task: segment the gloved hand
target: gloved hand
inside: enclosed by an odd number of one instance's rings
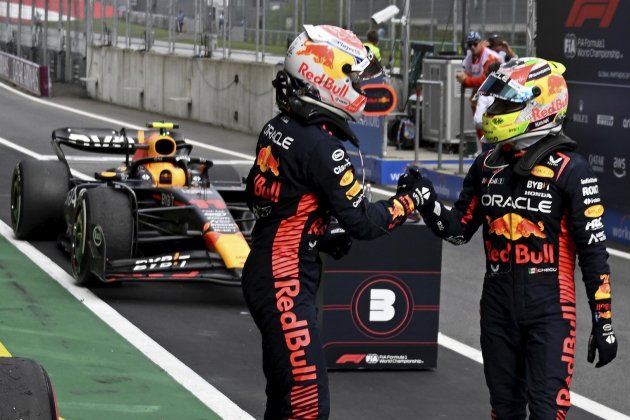
[[[599,354],[599,359],[595,367],[599,368],[609,363],[616,357],[618,344],[609,318],[600,318],[594,322],[588,343],[588,350],[587,361],[592,364],[595,359],[596,350]]]
[[[419,168],[410,165],[405,173],[400,176],[398,183],[396,196],[399,197],[408,196],[413,202],[415,208],[421,211],[427,209],[432,208],[437,199],[437,195],[432,183],[429,179],[422,177]],[[405,200],[398,200],[402,202]]]
[[[336,260],[337,260],[348,254],[351,248],[352,240],[351,236],[336,222],[331,222],[329,228],[319,242],[319,251],[327,254],[331,256]]]

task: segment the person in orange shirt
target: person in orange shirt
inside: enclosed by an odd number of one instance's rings
[[[473,99],[477,90],[485,80],[489,65],[494,62],[503,62],[498,53],[486,47],[486,43],[482,41],[481,33],[477,31],[472,31],[467,34],[466,39],[467,52],[465,57],[462,62],[463,69],[456,73],[456,78],[464,87],[473,89],[471,100],[472,113],[475,114],[477,101]],[[478,142],[483,135],[482,130],[477,128],[476,131]],[[479,143],[478,148],[482,145]]]

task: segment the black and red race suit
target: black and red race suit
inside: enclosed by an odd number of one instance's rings
[[[460,196],[452,208],[448,209],[438,202],[423,214],[426,223],[437,235],[456,245],[467,243],[481,225],[486,259],[486,271],[480,305],[481,323],[481,343],[486,381],[489,388],[493,419],[525,419],[528,404],[532,419],[563,419],[570,406],[569,392],[574,366],[576,315],[574,273],[576,254],[582,272],[588,298],[593,308],[595,300],[606,299],[610,308],[609,270],[602,217],[604,212],[597,180],[583,157],[572,151],[557,151],[542,155],[529,172],[516,173],[515,166],[527,151],[504,155],[503,164],[489,169],[484,163],[490,154],[483,154],[476,159],[464,180]]]
[[[333,215],[351,236],[361,239],[375,238],[388,232],[405,219],[404,209],[394,200],[371,203],[364,199],[363,189],[341,140],[320,124],[304,125],[283,113],[267,123],[260,134],[256,149],[256,159],[247,179],[248,205],[257,218],[253,233],[251,250],[243,271],[243,292],[250,311],[262,335],[263,368],[267,381],[267,403],[265,419],[327,419],[329,414],[329,394],[326,367],[317,324],[316,293],[321,275],[321,264],[318,253],[319,244]]]

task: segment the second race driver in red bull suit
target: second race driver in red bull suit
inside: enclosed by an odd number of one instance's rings
[[[479,94],[495,96],[495,100],[483,117],[484,141],[496,147],[476,158],[464,180],[461,194],[451,210],[437,201],[430,181],[425,178],[421,190],[424,201],[419,207],[425,221],[435,234],[456,245],[467,243],[478,229],[482,227],[486,261],[486,269],[480,306],[481,343],[486,381],[489,388],[493,419],[525,419],[528,407],[531,419],[564,419],[570,406],[570,388],[574,366],[576,335],[576,316],[574,270],[577,254],[592,314],[592,330],[589,340],[587,361],[593,362],[597,352],[599,357],[596,367],[603,366],[615,359],[618,345],[612,326],[610,277],[602,218],[604,211],[597,180],[585,159],[574,151],[576,143],[561,132],[568,105],[568,88],[562,75],[565,69],[562,64],[535,58],[520,58],[503,65],[488,77],[479,90]],[[413,171],[400,178],[403,188],[408,180],[417,186],[418,174]]]
[[[350,238],[371,239],[387,233],[402,223],[421,200],[413,183],[390,199],[371,203],[364,198],[361,180],[357,176],[343,142],[359,143],[346,121],[360,119],[366,100],[359,82],[380,74],[382,69],[373,55],[352,32],[337,27],[304,25],[305,31],[297,37],[289,47],[284,64],[274,82],[277,103],[281,113],[266,124],[260,134],[256,149],[256,159],[247,179],[247,203],[257,217],[251,249],[243,271],[243,291],[249,309],[262,336],[263,360],[267,400],[264,419],[327,419],[329,415],[329,394],[327,372],[317,324],[316,294],[321,274],[320,250],[338,256],[349,250]],[[328,229],[333,215],[342,228]]]

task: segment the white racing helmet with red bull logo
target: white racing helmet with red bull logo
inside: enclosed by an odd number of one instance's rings
[[[482,123],[484,135],[482,142],[494,144],[510,141],[511,142],[527,139],[533,140],[542,138],[547,135],[559,132],[567,112],[568,100],[568,89],[564,78],[565,66],[559,63],[532,57],[516,59],[502,65],[497,71],[490,74],[478,90],[477,95],[493,96],[495,100],[483,116]]]
[[[304,87],[297,94],[300,100],[322,107],[345,119],[357,120],[361,117],[367,100],[360,84],[364,80],[370,79],[382,74],[382,68],[378,61],[353,32],[330,25],[304,25],[305,32],[301,33],[290,45],[284,64],[284,71]]]

